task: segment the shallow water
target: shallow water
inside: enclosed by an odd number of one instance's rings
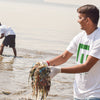
[[[14,58],[13,59],[13,54],[10,55],[12,52],[10,48],[4,48],[6,49],[4,50],[8,52],[4,52],[4,55],[0,57],[0,100],[35,100],[35,97],[32,97],[32,96],[31,79],[29,83],[28,82],[29,72],[33,64],[44,59],[44,58],[49,59],[49,55],[51,57],[54,57],[58,55],[58,54],[49,53],[49,52],[47,53],[39,51],[30,50],[22,49],[17,49],[18,55],[18,57]],[[53,78],[52,83],[47,100],[66,100],[67,97],[67,100],[72,100],[73,96],[72,87],[73,79],[73,75],[65,74],[60,74]],[[61,67],[70,65],[70,60],[68,64],[67,64],[61,65],[63,66]],[[74,60],[73,63],[74,65]]]

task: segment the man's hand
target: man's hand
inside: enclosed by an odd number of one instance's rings
[[[1,34],[0,38],[1,40],[4,36],[4,32],[3,34]]]
[[[41,62],[40,63],[40,64],[45,66],[48,67],[48,65],[47,61],[43,61]]]
[[[59,73],[61,73],[61,67],[57,67],[52,66],[48,67],[51,69],[50,77],[51,79]]]
[[[51,79],[59,73],[61,73],[61,67],[49,66],[48,65],[47,61],[44,61],[36,63],[34,67],[32,68],[36,67],[34,68],[41,66],[39,65],[44,66],[50,68],[51,71],[50,76]]]
[[[50,76],[51,79],[59,73],[61,73],[61,68],[60,67],[50,66],[49,66],[47,61],[44,61],[40,62],[40,64],[45,66],[49,68],[50,68],[51,71]]]

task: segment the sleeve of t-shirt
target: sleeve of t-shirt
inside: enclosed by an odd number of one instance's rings
[[[75,36],[70,43],[66,49],[67,50],[72,53],[75,54],[77,51],[78,40],[80,39],[80,35],[82,34],[79,34]]]
[[[7,29],[4,25],[1,29],[0,27],[0,34],[6,33]]]
[[[99,59],[100,59],[100,38],[98,41],[97,39],[94,43],[89,55],[90,55]]]

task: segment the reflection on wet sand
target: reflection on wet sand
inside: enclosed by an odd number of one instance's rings
[[[14,57],[8,58],[9,57],[0,56],[0,70],[4,70],[11,71],[13,70],[13,65],[15,58]]]

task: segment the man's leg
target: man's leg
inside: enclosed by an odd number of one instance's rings
[[[0,55],[2,55],[4,47],[3,43],[2,45],[1,43],[0,50]]]
[[[16,48],[12,48],[14,53],[14,57],[18,56],[17,55]]]

